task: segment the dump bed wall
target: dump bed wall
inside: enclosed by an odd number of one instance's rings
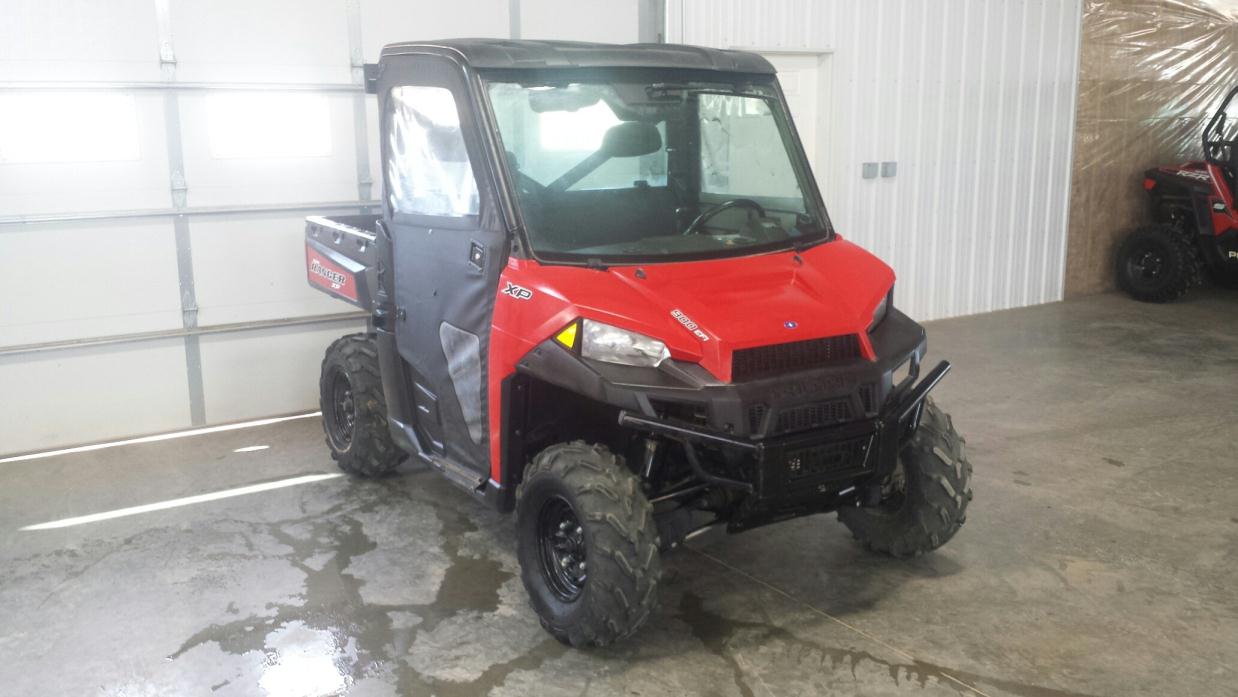
[[[378,215],[358,215],[333,217],[313,216],[307,218],[305,235],[307,280],[312,287],[368,311],[373,309],[374,291],[377,287],[377,227]]]

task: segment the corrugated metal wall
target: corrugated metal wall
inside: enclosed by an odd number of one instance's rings
[[[963,315],[1057,300],[1062,297],[1081,8],[1077,0],[671,0],[666,8],[669,41],[720,47],[821,51],[828,75],[827,142],[815,172],[838,230],[891,263],[899,277],[895,302],[919,320]],[[897,162],[896,176],[862,179],[862,162]]]

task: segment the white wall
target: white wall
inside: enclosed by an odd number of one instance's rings
[[[160,0],[5,0],[0,25],[0,96],[30,94],[33,83],[128,83],[124,89],[63,86],[67,94],[120,94],[131,100],[136,129],[134,157],[117,161],[36,163],[0,161],[0,454],[315,409],[321,352],[333,338],[364,326],[356,319],[49,350],[43,344],[133,334],[318,317],[351,309],[310,289],[304,280],[302,240],[303,216],[317,210],[190,215],[181,251],[170,215],[30,223],[13,218],[106,211],[167,211],[173,207],[171,135],[179,131],[188,209],[205,207],[278,206],[359,200],[359,169],[378,182],[377,121],[372,100],[341,89],[296,91],[302,111],[288,120],[318,119],[325,140],[311,156],[222,157],[213,132],[220,97],[286,95],[287,90],[226,92],[215,89],[150,89],[151,82],[347,85],[356,81],[353,58],[374,62],[384,43],[458,36],[549,38],[636,42],[639,2],[531,0],[458,0],[448,3],[389,0],[167,0],[168,42],[176,64],[160,66]],[[197,312],[182,313],[182,282],[190,279]],[[356,125],[356,100],[363,99],[364,129]],[[5,348],[32,345],[36,350],[4,355]],[[99,125],[84,108],[77,123]]]
[[[690,44],[761,49],[811,49],[826,52],[831,86],[827,150],[817,173],[830,214],[842,235],[872,250],[893,266],[899,278],[895,302],[919,320],[967,314],[1058,300],[1062,295],[1081,7],[1078,0],[668,0],[668,40]],[[861,162],[897,161],[898,173],[892,178],[861,179]]]

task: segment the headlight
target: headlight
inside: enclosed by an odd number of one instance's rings
[[[870,324],[868,328],[868,332],[872,332],[886,317],[892,303],[893,287],[891,289],[874,310]]]
[[[656,366],[671,356],[664,343],[652,338],[605,324],[585,319],[582,323],[582,334],[581,353],[583,357],[605,362],[634,366]]]

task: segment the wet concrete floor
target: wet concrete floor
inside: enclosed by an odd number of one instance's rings
[[[864,554],[832,516],[820,516],[703,542],[667,558],[659,610],[638,637],[608,650],[568,650],[541,632],[519,582],[509,518],[486,510],[432,472],[407,464],[396,477],[370,482],[339,478],[53,530],[21,531],[27,525],[332,470],[317,419],[0,465],[0,695],[741,695],[979,695],[1029,697],[1238,695],[1238,293],[1213,291],[1172,307],[1147,306],[1113,295],[929,324],[931,357],[949,357],[957,367],[936,393],[968,440],[976,496],[961,534],[939,552],[907,562]]]

